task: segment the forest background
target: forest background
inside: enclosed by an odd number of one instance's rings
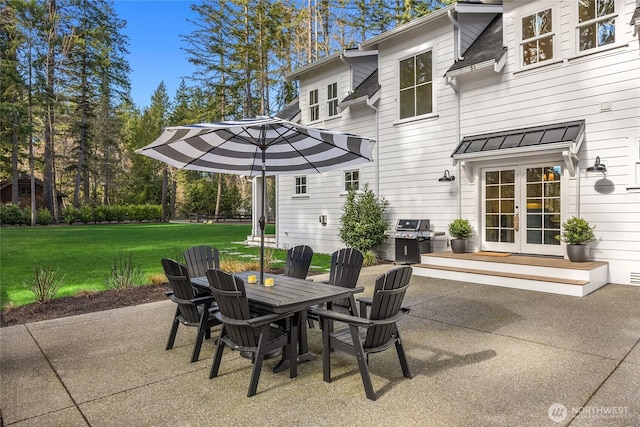
[[[123,31],[127,23],[118,17],[111,0],[1,0],[0,11],[0,182],[12,182],[11,204],[30,208],[32,226],[38,208],[47,209],[56,223],[63,214],[56,195],[64,195],[65,204],[78,208],[85,206],[148,204],[161,205],[163,219],[185,216],[193,212],[211,215],[248,215],[251,208],[251,184],[245,177],[178,170],[133,152],[155,139],[166,126],[237,119],[259,115],[273,115],[297,98],[298,92],[295,82],[285,82],[284,77],[288,72],[344,49],[357,47],[358,43],[422,16],[453,1],[413,0],[299,0],[265,1],[259,0],[203,1],[190,5],[197,18],[190,21],[191,33],[181,35],[183,52],[196,71],[182,82],[171,98],[161,80],[146,107],[135,106],[131,98],[130,68],[126,59],[128,40]],[[35,179],[43,184],[42,207],[35,205]],[[268,192],[271,219],[275,211],[274,182],[270,182]],[[31,191],[19,191],[18,179],[31,177]]]

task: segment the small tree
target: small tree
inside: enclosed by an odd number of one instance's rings
[[[350,190],[347,196],[343,209],[343,214],[340,220],[341,224],[339,235],[340,240],[348,246],[355,248],[365,253],[373,250],[383,243],[387,237],[386,232],[389,227],[389,223],[384,218],[384,213],[389,204],[387,200],[383,198],[379,198],[365,185],[362,192],[358,193],[354,190]]]

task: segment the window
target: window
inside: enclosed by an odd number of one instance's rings
[[[327,86],[327,112],[329,117],[332,117],[338,115],[338,102],[337,87],[337,83],[333,82]]]
[[[307,193],[307,187],[306,176],[298,176],[296,177],[295,178],[295,195],[306,195]]]
[[[315,89],[309,92],[309,121],[312,122],[319,120],[319,104],[318,89]]]
[[[355,190],[359,190],[359,171],[349,171],[345,172],[345,191]]]
[[[401,60],[399,65],[400,83],[400,92],[399,96],[400,102],[400,119],[409,118],[432,113],[433,111],[433,90],[432,83],[433,79],[432,70],[432,51],[427,51],[412,57]]]
[[[578,0],[578,27],[577,25],[579,51],[583,51],[615,43],[616,22],[615,7],[615,0]]]
[[[522,64],[524,66],[530,65],[553,59],[554,47],[554,35],[552,23],[552,9],[547,9],[522,18],[522,40],[521,44]]]

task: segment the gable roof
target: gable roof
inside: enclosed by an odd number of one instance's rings
[[[378,70],[376,69],[351,93],[340,102],[339,107],[343,108],[366,100],[371,98],[378,92],[381,87],[378,80]]]
[[[287,105],[279,112],[275,116],[289,121],[296,122],[301,111],[299,104],[299,98],[296,97],[292,102]]]
[[[477,67],[482,64],[486,66],[496,66],[505,55],[507,50],[503,45],[503,24],[502,15],[500,14],[493,19],[485,29],[464,53],[464,59],[456,62],[449,69],[445,75],[452,76],[466,73],[482,67]]]

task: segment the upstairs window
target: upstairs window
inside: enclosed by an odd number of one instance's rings
[[[522,64],[524,66],[530,65],[553,59],[554,47],[554,36],[552,18],[552,9],[548,9],[526,16],[522,20],[522,40],[521,44]]]
[[[315,89],[309,92],[309,121],[312,122],[320,120],[319,113],[319,104],[318,89]]]
[[[327,113],[329,117],[332,117],[338,115],[338,102],[337,87],[337,83],[335,82],[327,85]]]
[[[400,111],[399,113],[400,119],[404,119],[429,114],[433,112],[433,95],[432,52],[428,51],[417,55],[401,60],[399,65],[400,85],[399,89]]]
[[[307,185],[306,176],[298,176],[296,177],[295,178],[295,195],[306,195],[307,193]]]
[[[578,43],[579,51],[584,51],[615,43],[616,39],[615,35],[616,27],[615,0],[578,0],[578,24],[577,28],[578,34]]]
[[[344,187],[345,191],[355,190],[359,190],[359,171],[349,171],[345,172],[345,185]]]

